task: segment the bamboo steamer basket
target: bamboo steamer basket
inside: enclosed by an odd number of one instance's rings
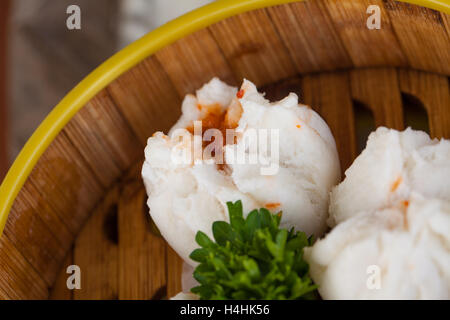
[[[347,168],[362,148],[369,129],[382,125],[402,130],[407,125],[423,126],[434,137],[450,137],[450,98],[449,93],[450,57],[450,6],[446,0],[400,2],[375,0],[315,0],[295,2],[283,0],[226,0],[215,2],[186,15],[156,30],[117,54],[98,68],[65,97],[33,135],[11,168],[0,189],[0,229],[4,228],[0,241],[0,299],[159,299],[172,296],[180,291],[181,260],[159,235],[149,216],[140,171],[146,139],[158,130],[167,131],[179,116],[182,98],[215,76],[237,86],[244,77],[251,80],[272,99],[278,99],[291,91],[297,92],[303,102],[312,106],[328,123],[336,139],[343,170]],[[81,289],[71,291],[66,288],[66,267],[73,264],[81,267]],[[366,26],[368,5],[378,5],[381,9],[381,30],[369,30]]]

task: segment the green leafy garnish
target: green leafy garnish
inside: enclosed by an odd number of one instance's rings
[[[190,258],[200,263],[194,271],[194,278],[201,284],[190,291],[199,295],[201,299],[243,299],[310,299],[315,297],[317,287],[312,281],[308,273],[309,267],[303,258],[303,248],[312,245],[312,237],[307,237],[305,233],[279,228],[282,213],[272,214],[266,209],[254,210],[244,219],[241,201],[227,203],[230,219],[230,223],[219,221],[214,222],[212,227],[215,243],[206,234],[200,231],[196,235],[196,242],[201,246],[190,254]]]

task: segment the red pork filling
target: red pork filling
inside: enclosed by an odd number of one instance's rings
[[[238,125],[243,112],[243,109],[238,99],[233,99],[227,109],[223,110],[220,104],[202,105],[197,103],[197,108],[202,111],[207,111],[203,118],[199,119],[202,123],[202,138],[208,129],[216,129],[220,131],[223,138],[223,142],[221,146],[216,145],[211,155],[214,156],[219,152],[223,154],[223,145],[235,143],[237,138],[234,132]],[[203,140],[202,147],[204,148],[208,145],[214,142],[215,137],[212,137],[211,141],[207,141]],[[217,163],[218,170],[226,170],[226,163]],[[186,128],[190,133],[194,135],[194,125],[192,124]],[[237,98],[243,97],[243,89],[237,93]],[[220,150],[216,149],[220,147]]]

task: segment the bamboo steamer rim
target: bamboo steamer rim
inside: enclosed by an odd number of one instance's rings
[[[58,134],[79,110],[93,97],[115,79],[155,52],[192,33],[234,15],[257,9],[294,2],[300,2],[304,0],[219,0],[210,4],[197,9],[182,16],[158,28],[131,44],[114,55],[92,72],[63,98],[39,126],[25,145],[12,165],[0,187],[0,236],[2,235],[5,224],[14,201],[38,160]],[[400,0],[399,1],[426,7],[450,14],[450,0]]]

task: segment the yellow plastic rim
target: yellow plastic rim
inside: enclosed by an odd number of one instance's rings
[[[3,231],[9,212],[16,197],[40,157],[58,134],[76,113],[93,97],[110,83],[122,74],[140,62],[160,49],[191,33],[231,16],[241,13],[266,7],[293,2],[299,2],[304,0],[219,0],[195,10],[176,19],[151,32],[117,53],[98,67],[65,96],[41,124],[28,141],[12,165],[0,187],[0,237]],[[450,0],[400,0],[403,1],[441,11],[450,14]]]

